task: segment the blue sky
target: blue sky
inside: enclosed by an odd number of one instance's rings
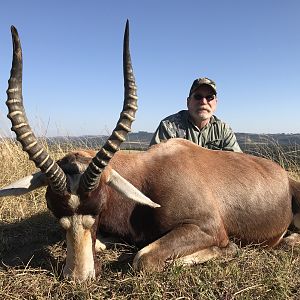
[[[195,78],[205,76],[213,79],[217,82],[219,100],[216,115],[231,125],[235,132],[262,133],[300,133],[300,98],[298,89],[300,85],[300,0],[254,0],[250,1],[234,0],[221,1],[184,0],[162,0],[141,1],[134,0],[102,1],[90,0],[16,1],[1,1],[0,8],[0,103],[0,135],[11,135],[5,102],[7,85],[11,64],[12,49],[10,31],[10,25],[17,26],[22,43],[24,64],[23,85],[23,97],[28,118],[37,135],[63,135],[108,134],[114,127],[121,110],[123,99],[122,56],[122,41],[126,18],[130,20],[130,40],[132,60],[138,89],[139,107],[133,131],[154,131],[162,118],[186,108],[186,99],[191,83]]]

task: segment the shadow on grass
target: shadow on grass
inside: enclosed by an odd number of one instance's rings
[[[61,248],[58,243],[62,244],[64,239],[64,234],[57,223],[57,221],[47,212],[43,212],[22,221],[10,224],[0,222],[0,257],[1,263],[0,268],[7,267],[22,267],[26,266],[43,268],[47,270],[53,270],[53,265],[57,265],[57,256],[51,248]]]
[[[8,224],[0,221],[0,269],[7,269],[11,267],[20,268],[41,268],[57,275],[60,277],[66,253],[65,234],[54,217],[49,212],[45,211],[18,222]],[[97,258],[102,264],[105,269],[109,269],[112,273],[119,272],[126,273],[130,272],[134,256],[137,250],[136,246],[132,246],[119,238],[113,237],[108,245],[106,250],[97,254]]]
[[[129,253],[122,253],[118,258],[117,260],[113,261],[107,263],[107,267],[114,273],[120,272],[124,274],[126,274],[132,271],[132,265],[135,254]]]
[[[101,263],[102,267],[102,271],[108,270],[113,273],[117,273],[122,272],[120,273],[126,274],[132,271],[132,265],[134,257],[139,249],[136,245],[134,245],[130,242],[123,239],[117,236],[112,235],[104,236],[103,237],[102,233],[98,237],[106,246],[106,250],[97,253],[97,258]]]

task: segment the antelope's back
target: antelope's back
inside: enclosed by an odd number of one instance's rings
[[[242,153],[238,153],[223,151],[208,150],[183,139],[171,139],[164,143],[151,147],[144,155],[142,166],[146,175],[146,182],[142,185],[147,196],[163,206],[156,212],[169,219],[171,224],[185,220],[199,220],[203,218],[213,218],[217,220],[221,218],[225,225],[231,231],[238,231],[241,227],[251,235],[251,231],[260,226],[270,230],[276,229],[276,223],[280,227],[291,220],[291,196],[288,173],[277,164],[269,160]]]

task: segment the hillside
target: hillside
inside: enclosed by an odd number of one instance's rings
[[[264,134],[242,133],[236,133],[237,139],[242,149],[245,150],[250,147],[251,148],[255,145],[272,145],[277,144],[286,147],[292,147],[300,145],[300,134]],[[84,136],[74,137],[55,137],[47,139],[50,144],[54,143],[62,145],[71,141],[76,147],[91,148],[98,148],[102,146],[105,141],[108,137],[104,135],[95,136],[89,135]],[[129,133],[126,141],[122,145],[121,149],[131,149],[144,150],[148,148],[150,141],[152,137],[153,133],[142,131]]]

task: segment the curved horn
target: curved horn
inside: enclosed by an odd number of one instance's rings
[[[119,149],[122,142],[126,140],[126,136],[131,130],[131,125],[135,118],[135,113],[137,109],[137,103],[136,86],[131,61],[129,46],[129,23],[127,19],[125,30],[123,46],[123,64],[124,86],[124,103],[122,112],[115,128],[110,136],[104,145],[92,160],[85,172],[81,177],[80,186],[81,191],[86,192],[92,191],[97,185],[101,174],[103,170],[113,156]]]
[[[13,43],[13,58],[10,76],[8,83],[7,95],[8,97],[6,102],[9,112],[7,117],[11,120],[12,126],[11,130],[15,132],[18,140],[22,145],[23,150],[28,153],[30,160],[34,161],[35,165],[48,177],[51,186],[54,192],[62,194],[66,191],[66,177],[63,171],[50,157],[38,141],[28,123],[23,104],[22,89],[22,51],[20,41],[17,30],[14,26],[11,26],[12,39]]]

